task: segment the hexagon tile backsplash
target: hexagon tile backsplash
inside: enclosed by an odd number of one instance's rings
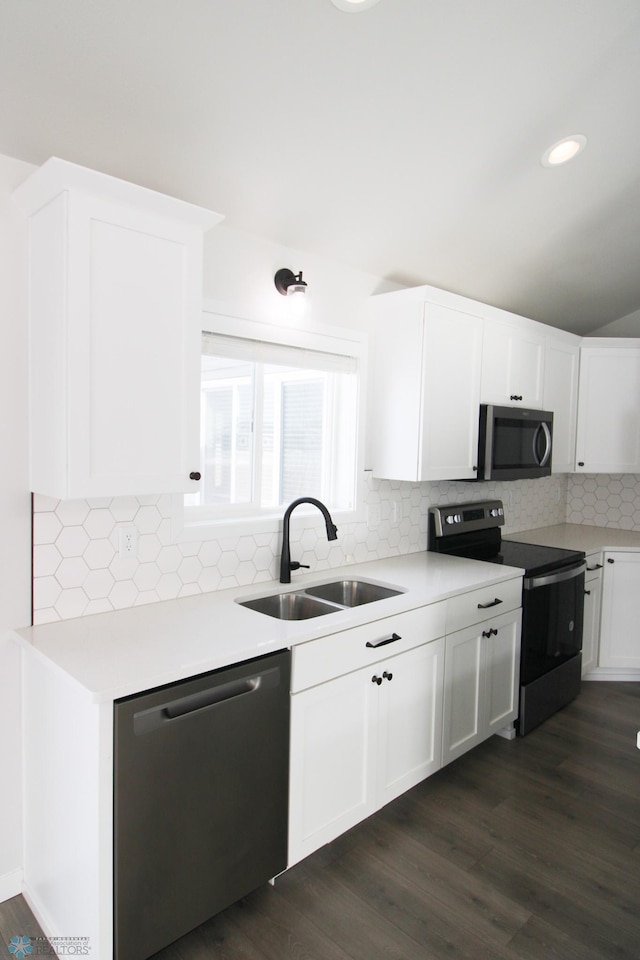
[[[171,497],[128,497],[83,501],[56,501],[36,494],[34,498],[33,591],[35,624],[44,623],[231,587],[277,580],[280,545],[280,533],[181,543],[171,542]],[[505,533],[563,522],[605,523],[640,530],[640,477],[563,477],[505,483],[479,483],[447,482],[414,484],[373,479],[367,472],[364,487],[369,522],[339,523],[339,539],[331,544],[324,539],[324,528],[305,528],[298,534],[296,558],[319,572],[348,563],[378,559],[427,549],[427,512],[431,505],[494,497],[504,500],[506,517]],[[136,558],[119,557],[120,528],[136,528]]]

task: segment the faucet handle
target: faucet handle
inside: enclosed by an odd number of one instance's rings
[[[289,567],[290,565],[290,570],[296,570],[301,568],[310,569],[310,566],[308,565],[303,564],[297,561],[291,561]]]

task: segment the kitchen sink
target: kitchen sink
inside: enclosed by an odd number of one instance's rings
[[[271,595],[260,598],[239,601],[240,605],[281,620],[304,620],[336,612],[337,608],[305,594],[288,592],[280,594]]]
[[[326,601],[348,607],[353,607],[398,595],[403,591],[368,582],[356,580],[341,580],[306,588],[306,593]]]

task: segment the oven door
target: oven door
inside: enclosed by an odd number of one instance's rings
[[[548,672],[578,654],[582,648],[585,562],[576,566],[535,577],[525,577],[523,584],[523,617],[521,655],[521,684],[525,685]]]

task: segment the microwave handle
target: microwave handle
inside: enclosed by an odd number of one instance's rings
[[[533,452],[534,460],[538,463],[540,467],[544,467],[547,463],[551,454],[551,433],[547,423],[542,421],[538,426],[534,434],[533,441]],[[537,451],[537,443],[541,430],[544,434],[546,443],[545,444],[545,451],[542,457],[538,460]]]

